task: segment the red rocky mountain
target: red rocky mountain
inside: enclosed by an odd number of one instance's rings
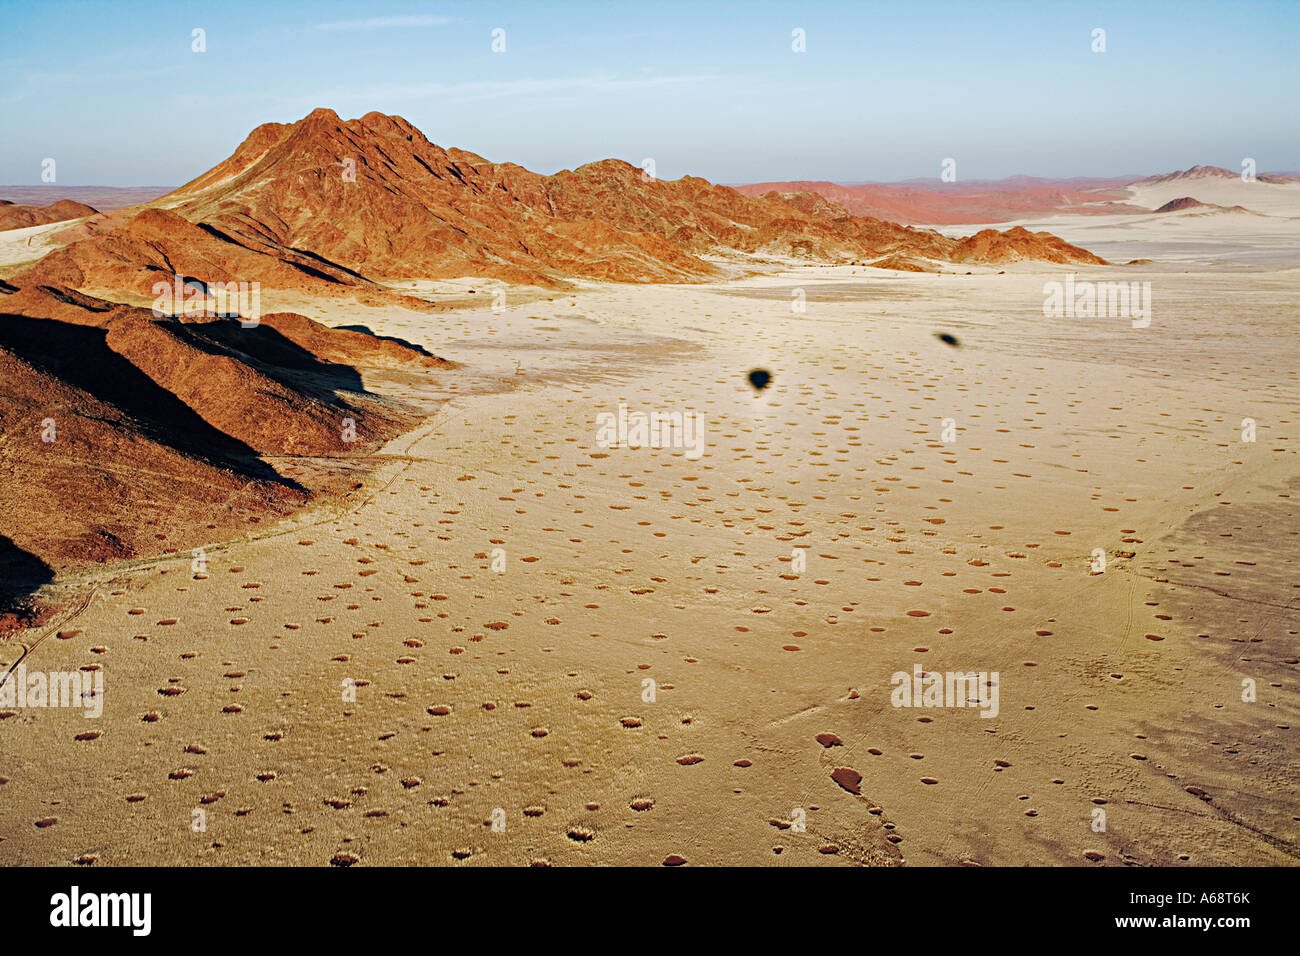
[[[961,240],[864,216],[806,195],[750,196],[696,177],[660,181],[621,160],[602,160],[549,176],[434,144],[404,119],[373,112],[349,122],[320,108],[296,123],[259,125],[228,159],[131,217],[52,253],[27,272],[26,280],[99,290],[125,288],[142,295],[159,274],[173,271],[209,281],[255,280],[270,288],[303,288],[318,291],[381,286],[389,280],[478,276],[551,286],[573,277],[641,282],[699,281],[735,274],[758,259],[799,258],[831,262],[1000,263],[1017,259],[1089,263],[1103,260],[1046,234],[998,233],[1001,239]]]

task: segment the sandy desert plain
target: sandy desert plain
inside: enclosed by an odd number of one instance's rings
[[[267,291],[263,311],[296,310],[328,325],[363,324],[461,363],[456,372],[367,372],[370,390],[419,404],[428,417],[377,451],[361,488],[234,539],[207,542],[200,574],[191,549],[61,574],[47,589],[58,615],[0,645],[0,663],[52,671],[103,670],[103,714],[28,707],[0,720],[0,864],[802,865],[1293,865],[1297,856],[1300,422],[1296,304],[1300,297],[1300,186],[1235,183],[1200,199],[1268,214],[1056,216],[1034,224],[1123,266],[1012,263],[925,273],[787,262],[745,277],[692,284],[579,281],[555,291],[475,277],[393,283],[452,306],[438,313]],[[1151,322],[1043,315],[1044,284],[1075,280],[1151,282]],[[601,447],[596,420],[625,404],[629,412],[699,412],[705,449]],[[895,673],[990,674],[997,706],[894,706]],[[55,224],[1,234],[9,263]],[[752,368],[772,373],[762,392],[745,379]]]

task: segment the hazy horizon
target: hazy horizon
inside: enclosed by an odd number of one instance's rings
[[[322,106],[348,120],[374,110],[402,115],[434,142],[547,173],[614,156],[638,165],[650,157],[664,180],[690,174],[727,184],[773,181],[894,182],[938,176],[943,159],[955,158],[958,181],[1153,175],[1200,164],[1236,169],[1250,156],[1261,172],[1300,169],[1300,126],[1288,86],[1300,4],[1157,3],[1136,11],[1114,3],[1062,4],[1047,10],[1011,1],[976,10],[952,3],[842,10],[827,4],[751,3],[742,17],[721,3],[665,4],[655,14],[591,4],[576,12],[519,4],[394,4],[364,11],[339,2],[268,7],[240,2],[218,12],[202,4],[176,4],[159,13],[137,3],[108,8],[69,2],[36,8],[0,1],[0,65],[14,81],[0,99],[0,119],[11,133],[0,146],[0,183],[39,186],[44,159],[56,159],[58,186],[178,186],[226,158],[254,127],[265,122],[293,122]],[[70,43],[66,23],[76,23],[86,44]],[[1093,52],[1097,28],[1105,30],[1105,52]],[[194,30],[202,30],[204,52],[194,52]]]

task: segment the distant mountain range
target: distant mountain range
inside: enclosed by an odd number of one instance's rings
[[[1129,193],[1131,187],[1239,179],[1240,173],[1214,166],[1194,166],[1186,170],[1149,177],[1084,178],[1052,179],[1017,175],[1006,179],[945,183],[936,178],[887,183],[839,184],[821,181],[767,182],[735,186],[737,190],[750,196],[785,197],[800,193],[813,193],[842,208],[842,214],[888,218],[901,223],[939,225],[994,223],[1059,214],[1089,214],[1140,213],[1152,210],[1134,204]],[[1256,181],[1273,184],[1300,183],[1300,176],[1289,174],[1260,174]]]
[[[0,186],[0,198],[12,204],[38,206],[47,204],[56,199],[73,201],[103,211],[138,205],[157,198],[171,191],[173,187],[149,187],[66,186],[56,183],[40,185],[20,185]]]
[[[17,204],[6,200],[0,200],[0,230],[6,230],[47,224],[95,215],[98,210],[85,204],[65,199],[54,202],[47,206]]]

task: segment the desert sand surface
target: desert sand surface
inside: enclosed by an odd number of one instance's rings
[[[693,286],[574,281],[572,291],[508,291],[494,311],[487,281],[411,286],[422,295],[457,296],[457,308],[435,313],[281,295],[266,305],[420,344],[464,368],[432,388],[417,372],[370,373],[368,389],[426,407],[430,417],[377,452],[363,495],[306,511],[248,538],[208,543],[200,572],[189,552],[67,575],[51,586],[66,610],[47,627],[0,646],[4,671],[25,651],[28,669],[103,672],[103,717],[53,707],[0,710],[0,864],[710,865],[1294,864],[1298,852],[1296,636],[1300,628],[1297,297],[1300,269],[1188,255],[1185,261],[1123,267],[1016,265],[955,276],[818,265]],[[1073,268],[1078,279],[1152,282],[1152,322],[1043,316],[1044,285]],[[922,670],[996,673],[997,715],[972,707],[893,707],[891,674]],[[700,413],[705,449],[601,447],[596,418],[628,410]],[[1107,257],[1158,259],[1164,236],[1091,217],[1053,218],[1053,231]],[[755,368],[773,376],[761,393],[745,377]]]
[[[55,222],[0,231],[0,264],[17,267],[36,262],[53,250],[59,247],[59,243],[54,237],[59,233],[75,225],[75,221],[59,221]]]

